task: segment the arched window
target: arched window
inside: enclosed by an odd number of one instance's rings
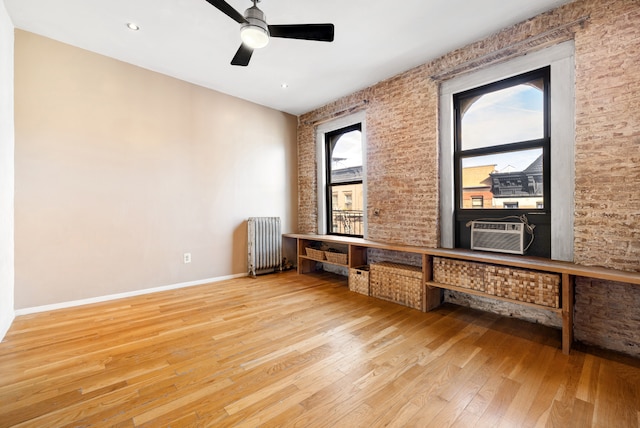
[[[540,69],[459,93],[453,95],[453,103],[455,115],[454,130],[455,231],[456,248],[470,248],[470,230],[466,225],[473,220],[495,220],[516,219],[524,214],[535,227],[535,239],[527,254],[549,257],[551,253],[550,202],[550,131],[549,108],[550,68]],[[481,197],[482,204],[477,203]]]
[[[363,236],[363,161],[361,124],[359,123],[344,128],[325,133],[326,172],[326,189],[325,194],[327,198],[326,205],[327,232],[333,234],[355,236]]]

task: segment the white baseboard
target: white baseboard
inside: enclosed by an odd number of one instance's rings
[[[11,325],[15,317],[15,314],[12,310],[12,312],[6,315],[7,316],[3,315],[0,320],[0,342],[3,340]]]
[[[130,297],[188,287],[200,285],[248,276],[246,273],[199,280],[175,284],[115,294],[66,302],[21,309],[15,310],[15,316],[19,316],[79,306]]]

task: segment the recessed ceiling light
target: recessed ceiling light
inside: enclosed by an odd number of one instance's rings
[[[285,82],[283,83],[281,83],[281,88],[285,89],[288,88],[289,85]]]
[[[134,31],[138,31],[140,28],[137,24],[130,22],[125,25],[131,30]]]

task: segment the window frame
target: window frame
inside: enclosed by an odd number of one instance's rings
[[[361,127],[361,136],[363,163],[362,195],[363,211],[363,236],[366,240],[368,227],[367,212],[367,179],[366,128],[366,111],[363,109],[333,120],[318,124],[315,129],[316,153],[316,171],[317,177],[316,184],[317,188],[316,192],[317,198],[317,234],[322,235],[333,234],[328,230],[327,211],[327,196],[326,192],[327,172],[325,166],[328,155],[325,148],[325,135],[330,132],[352,125],[359,123]]]
[[[553,208],[551,215],[551,259],[573,261],[574,233],[574,218],[575,160],[574,156],[575,136],[575,42],[571,40],[540,50],[489,65],[468,73],[462,74],[448,80],[440,82],[439,117],[439,164],[440,178],[439,182],[440,210],[440,246],[444,248],[454,248],[454,206],[453,161],[453,94],[459,92],[547,66],[551,66],[551,79],[553,87],[550,99],[551,118],[551,139],[559,143],[551,146],[551,175],[554,192],[551,196],[551,204]]]
[[[364,186],[364,176],[357,180],[342,181],[338,183],[333,183],[331,179],[332,175],[332,158],[331,154],[335,144],[344,135],[350,132],[360,131],[362,135],[362,123],[356,123],[338,129],[327,132],[324,137],[324,142],[325,146],[324,150],[326,154],[325,163],[325,182],[326,212],[325,216],[327,222],[326,226],[327,234],[331,235],[357,237],[364,237],[360,234],[351,234],[335,232],[333,229],[333,195],[334,189],[341,186],[358,185]],[[364,205],[363,207],[363,221],[364,217]]]
[[[510,216],[528,215],[530,220],[539,226],[546,225],[538,228],[537,240],[532,248],[532,254],[545,257],[550,257],[550,228],[552,207],[551,206],[551,192],[550,155],[551,151],[550,130],[550,66],[538,69],[453,94],[454,126],[454,193],[455,203],[454,207],[455,243],[456,248],[468,248],[469,240],[467,229],[459,226],[473,220],[481,219],[488,220],[493,219],[497,220]],[[466,100],[477,97],[479,99],[483,96],[500,90],[513,87],[534,80],[542,80],[543,104],[542,130],[543,134],[541,138],[529,140],[507,142],[490,146],[484,146],[477,148],[463,149],[462,132],[462,121],[463,117],[460,105]],[[479,156],[494,155],[526,150],[537,149],[542,150],[543,176],[543,198],[544,208],[522,208],[518,206],[518,202],[505,202],[503,208],[464,208],[463,203],[464,190],[462,186],[463,159]]]

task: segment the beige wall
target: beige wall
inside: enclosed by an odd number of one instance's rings
[[[0,340],[2,340],[14,317],[14,103],[13,76],[14,28],[2,1],[0,3]]]
[[[20,309],[237,274],[247,273],[246,219],[251,216],[281,216],[284,231],[293,231],[296,224],[296,117],[22,31],[17,31],[15,52],[16,206],[15,309]],[[184,252],[191,252],[193,263],[183,264]]]

